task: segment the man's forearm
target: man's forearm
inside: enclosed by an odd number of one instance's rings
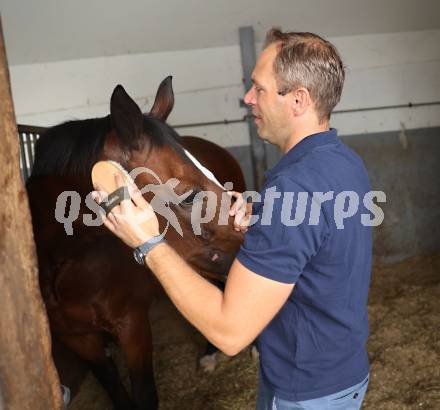
[[[232,354],[236,353],[234,345],[234,331],[229,319],[223,312],[224,295],[222,291],[195,272],[168,244],[161,244],[153,249],[146,257],[147,264],[159,281],[173,302],[186,319],[191,323],[215,345],[227,354]]]

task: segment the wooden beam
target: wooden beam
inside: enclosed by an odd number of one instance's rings
[[[50,336],[47,318],[39,290],[36,254],[27,195],[20,175],[19,162],[19,144],[10,87],[9,76],[1,23],[0,23],[0,197],[0,409],[11,410],[61,410],[62,404],[59,380],[52,361]]]

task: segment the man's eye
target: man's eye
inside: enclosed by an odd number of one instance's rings
[[[196,195],[197,195],[198,192],[197,191],[193,191],[193,192],[186,197],[186,198],[181,201],[181,204],[184,205],[189,206],[187,205],[192,205]]]

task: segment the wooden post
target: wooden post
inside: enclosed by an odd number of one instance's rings
[[[35,245],[33,239],[31,220],[27,197],[20,174],[19,163],[19,144],[10,87],[9,77],[2,28],[0,19],[0,410],[61,410],[62,404],[59,380],[52,361],[50,335],[44,306],[39,290]]]

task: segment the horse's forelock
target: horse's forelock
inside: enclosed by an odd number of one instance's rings
[[[35,149],[35,160],[32,172],[32,175],[86,175],[90,174],[91,168],[96,161],[103,148],[106,136],[110,130],[110,121],[109,117],[84,120],[69,121],[53,127],[49,129],[43,134],[37,142]]]
[[[38,175],[52,174],[61,175],[69,174],[74,175],[89,175],[93,165],[99,158],[102,153],[107,139],[112,135],[111,119],[107,117],[84,120],[70,121],[51,128],[45,132],[37,143],[35,161],[32,175]],[[181,137],[173,128],[160,120],[148,115],[143,115],[143,133],[127,140],[121,140],[117,135],[113,135],[118,141],[119,148],[123,157],[129,157],[131,151],[149,149],[155,146],[169,145],[185,160],[188,160],[181,145]]]

